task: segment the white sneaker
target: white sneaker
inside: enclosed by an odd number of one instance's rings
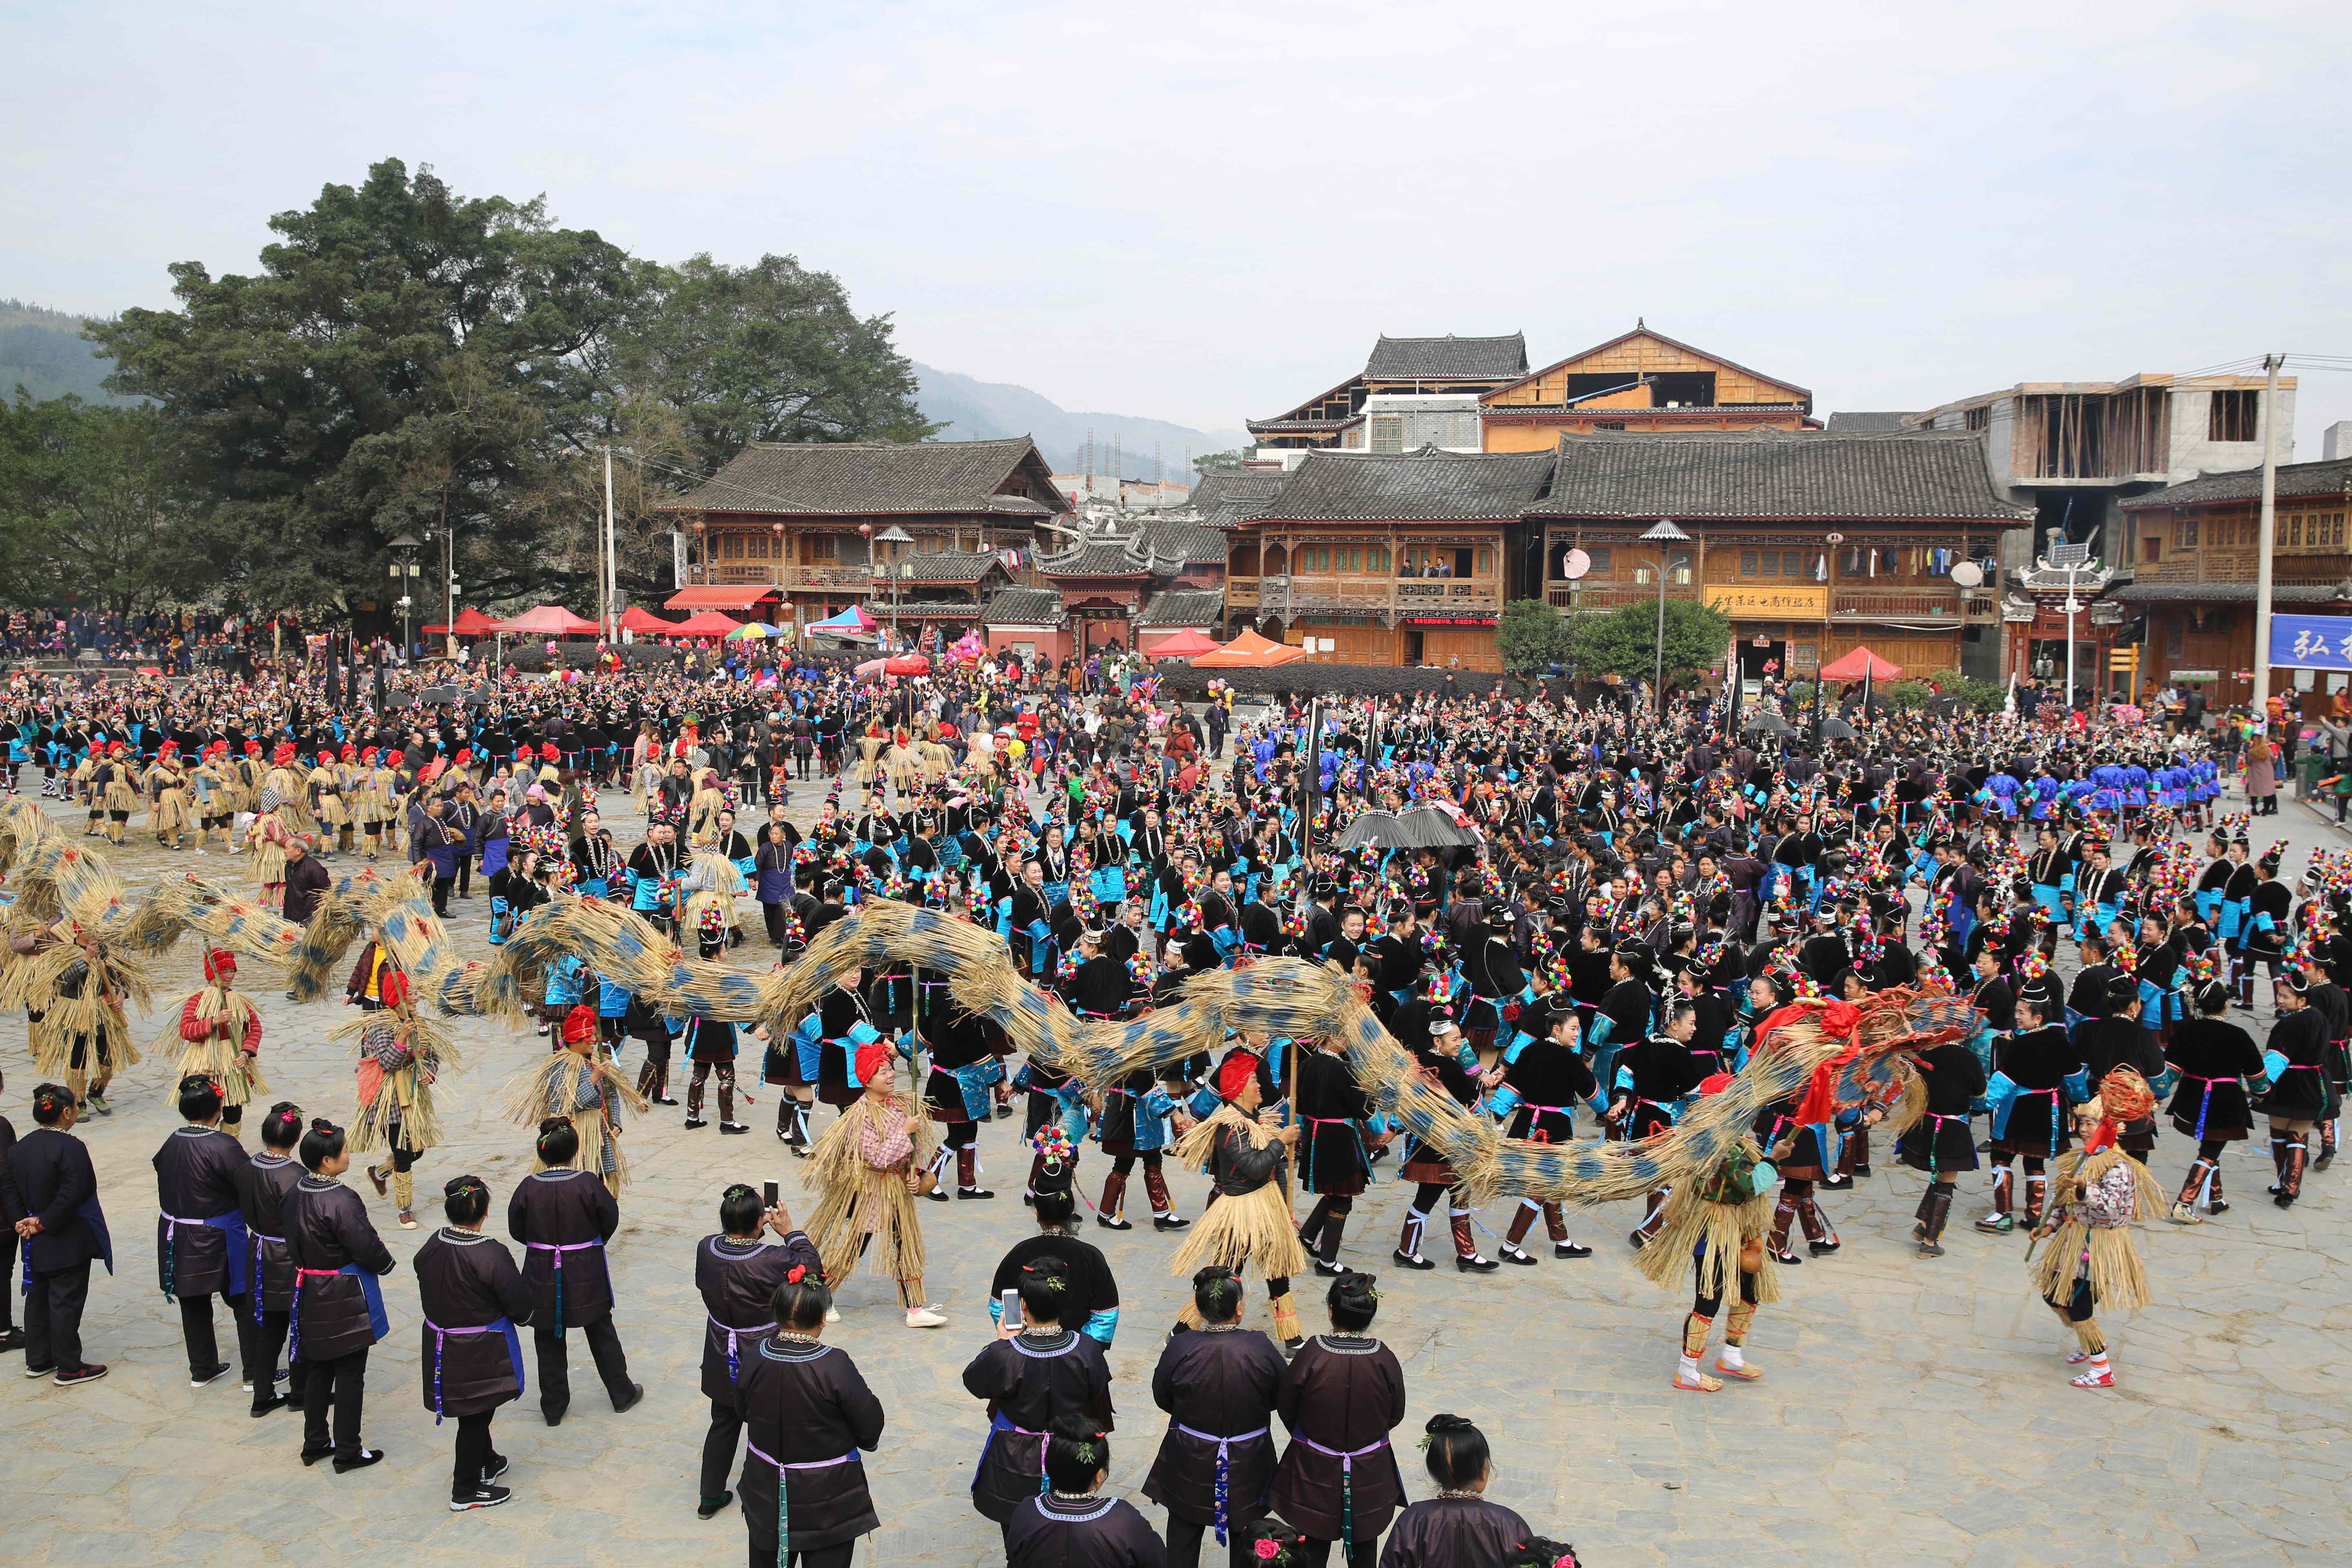
[[[926,1329],[942,1326],[948,1321],[944,1315],[927,1303],[909,1310],[906,1315],[906,1324],[910,1328]]]

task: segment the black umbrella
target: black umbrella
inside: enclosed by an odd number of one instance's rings
[[[1768,712],[1759,712],[1750,721],[1747,728],[1769,735],[1785,738],[1795,735],[1796,729],[1778,714]]]
[[[1843,720],[1832,718],[1823,721],[1819,731],[1823,739],[1855,738],[1856,732],[1853,726]]]
[[[1361,814],[1350,822],[1334,847],[1339,850],[1365,847],[1394,847],[1405,846],[1402,825],[1397,814],[1381,810],[1372,810]]]
[[[1405,846],[1419,848],[1443,848],[1473,847],[1482,842],[1480,836],[1473,829],[1436,805],[1418,805],[1407,809],[1397,817]]]

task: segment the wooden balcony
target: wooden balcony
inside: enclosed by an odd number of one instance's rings
[[[1350,575],[1293,575],[1259,578],[1228,577],[1225,585],[1227,608],[1259,608],[1271,615],[1286,616],[1321,612],[1412,615],[1499,614],[1502,601],[1501,584],[1494,579],[1395,579],[1383,574],[1360,574]]]
[[[1547,584],[1546,599],[1556,609],[1592,613],[1609,612],[1634,605],[1654,605],[1659,598],[1657,584],[1595,583],[1589,581],[1575,583],[1554,581]],[[1666,598],[1675,601],[1695,601],[1701,596],[1701,584],[1669,584],[1666,588]]]
[[[2173,551],[2162,560],[2137,562],[2133,568],[2133,580],[2139,584],[2250,583],[2257,581],[2257,551],[2244,548],[2195,548]],[[2280,552],[2273,555],[2273,580],[2275,584],[2295,585],[2329,585],[2352,576],[2352,557],[2340,553],[2313,555]]]
[[[698,563],[688,568],[688,582],[692,585],[768,586],[786,591],[864,592],[874,586],[875,577],[864,566],[804,566],[770,562],[753,563],[721,563],[707,566]]]
[[[1835,586],[1831,596],[1832,618],[1925,620],[1948,619],[1957,623],[1962,619],[1959,590],[1953,588],[1927,589],[1853,589]]]

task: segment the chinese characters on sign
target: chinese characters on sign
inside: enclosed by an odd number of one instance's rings
[[[2274,615],[2271,623],[2271,664],[2274,667],[2352,672],[2352,616]]]

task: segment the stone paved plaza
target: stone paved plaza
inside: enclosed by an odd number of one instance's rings
[[[1396,1442],[1413,1497],[1429,1495],[1412,1446],[1427,1415],[1451,1410],[1478,1419],[1496,1444],[1496,1497],[1604,1568],[1634,1564],[2128,1563],[2310,1564],[2352,1561],[2345,1489],[2352,1306],[2351,1166],[2317,1175],[2291,1212],[2263,1196],[2269,1163],[2260,1142],[2234,1146],[2224,1169],[2233,1212],[2193,1229],[2156,1224],[2141,1238],[2159,1304],[2113,1329],[2119,1386],[2098,1394],[2070,1388],[2061,1356],[2073,1344],[2026,1285],[2023,1237],[1978,1234],[1985,1182],[1966,1182],[1942,1259],[1916,1258],[1906,1235],[1921,1181],[1881,1152],[1874,1177],[1827,1201],[1846,1246],[1785,1275],[1786,1301],[1761,1313],[1749,1346],[1764,1380],[1700,1397],[1667,1386],[1686,1297],[1652,1288],[1628,1263],[1632,1204],[1570,1216],[1596,1257],[1477,1278],[1388,1268],[1404,1199],[1390,1165],[1358,1211],[1344,1258],[1382,1275],[1381,1332],[1405,1364],[1412,1405]],[[419,1394],[419,1313],[407,1260],[430,1230],[398,1231],[388,1201],[370,1205],[402,1268],[383,1282],[394,1332],[371,1357],[365,1436],[388,1459],[349,1478],[297,1464],[298,1415],[250,1419],[235,1377],[190,1390],[175,1311],[155,1289],[152,1154],[177,1117],[164,1103],[169,1058],[154,1052],[115,1087],[113,1116],[85,1123],[117,1244],[117,1273],[95,1278],[84,1337],[110,1376],[79,1390],[0,1377],[0,1538],[7,1563],[396,1565],[741,1563],[745,1540],[739,1512],[697,1521],[695,1469],[708,1408],[696,1389],[702,1321],[690,1260],[727,1183],[779,1179],[797,1214],[809,1198],[772,1131],[775,1099],[756,1087],[749,1139],[685,1131],[668,1108],[628,1130],[634,1176],[612,1251],[621,1334],[649,1399],[624,1417],[610,1412],[580,1349],[571,1415],[551,1431],[529,1395],[496,1423],[515,1501],[486,1514],[446,1512],[453,1425],[436,1430]],[[970,1509],[966,1489],[985,1422],[958,1374],[987,1337],[986,1281],[1001,1251],[1028,1232],[1014,1122],[994,1122],[982,1140],[993,1204],[921,1205],[944,1330],[905,1330],[886,1281],[854,1279],[831,1338],[855,1357],[888,1410],[888,1430],[867,1465],[884,1526],[856,1561],[906,1568],[1001,1563],[996,1531]],[[526,1135],[488,1110],[498,1087],[547,1049],[534,1035],[457,1021],[467,1067],[439,1089],[449,1141],[419,1163],[419,1205],[432,1224],[442,1182],[469,1170],[491,1183],[495,1235],[511,1184],[529,1168]],[[1149,1377],[1181,1294],[1166,1266],[1175,1243],[1145,1226],[1119,1236],[1093,1229],[1121,1285],[1113,1491],[1136,1496],[1166,1421],[1150,1402]],[[263,1064],[278,1094],[343,1121],[353,1091],[348,1050],[323,1041],[341,1007],[286,1003],[272,975],[246,964],[268,1028]],[[26,1132],[31,1073],[20,1019],[0,1026],[5,1112]],[[242,862],[161,853],[149,845],[121,857],[131,880],[193,869],[233,881]],[[2294,845],[2289,874],[2336,831],[2290,803],[2272,827]],[[197,945],[184,942],[160,967],[157,1014],[196,984]],[[451,923],[461,948],[482,949],[488,899],[478,891]],[[2168,1128],[2153,1166],[2174,1187],[2193,1151]],[[1202,1182],[1175,1178],[1181,1212],[1197,1214]],[[1097,1152],[1079,1167],[1090,1193],[1107,1167]]]

